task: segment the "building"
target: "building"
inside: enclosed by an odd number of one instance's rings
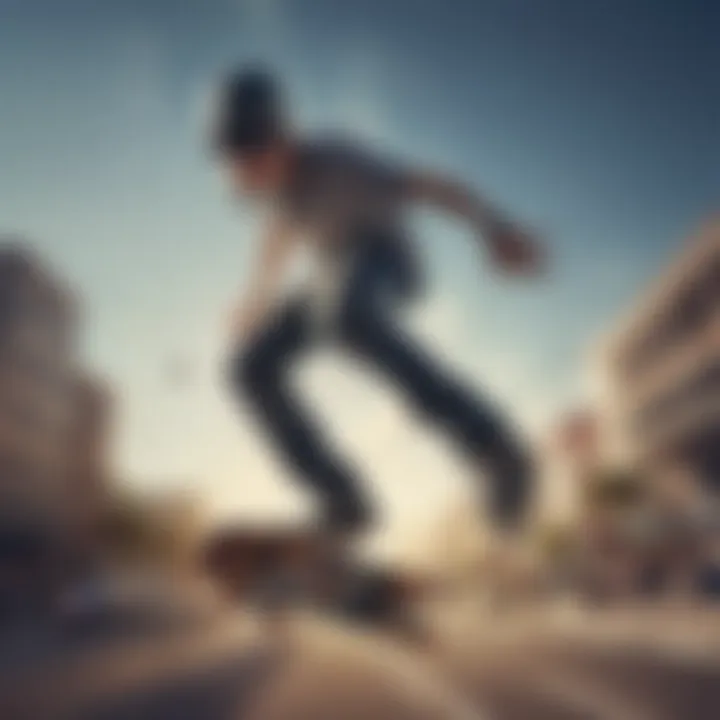
[[[602,461],[603,448],[599,420],[595,412],[585,408],[578,408],[564,413],[552,426],[539,447],[538,457],[540,482],[537,500],[537,514],[543,521],[571,521],[577,517],[585,488]]]
[[[720,217],[702,227],[686,244],[679,255],[632,308],[605,341],[602,352],[604,381],[603,410],[616,442],[626,459],[649,468],[683,467],[708,486],[720,490]]]
[[[112,412],[113,399],[108,384],[87,373],[80,373],[75,377],[72,387],[72,410],[66,448],[67,462],[67,473],[63,483],[64,509],[62,513],[66,518],[74,536],[80,546],[99,545],[102,532],[100,525],[105,519],[113,481],[111,468]]]
[[[0,506],[4,514],[35,517],[43,522],[58,515],[68,466],[68,439],[72,430],[77,370],[78,310],[73,294],[34,255],[18,243],[0,243]]]
[[[552,441],[557,452],[565,456],[570,464],[580,470],[595,466],[599,463],[602,453],[602,444],[600,434],[599,421],[595,412],[587,409],[578,409],[563,416],[555,429]]]

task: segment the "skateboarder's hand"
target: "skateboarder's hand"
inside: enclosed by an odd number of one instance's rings
[[[531,232],[512,223],[504,222],[495,225],[488,234],[488,243],[493,261],[501,270],[514,274],[531,277],[539,275],[544,271],[546,258],[538,238]]]

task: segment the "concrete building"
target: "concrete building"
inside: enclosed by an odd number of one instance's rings
[[[540,448],[540,485],[537,501],[537,513],[540,518],[557,521],[566,521],[576,519],[580,510],[585,489],[597,470],[603,463],[603,450],[599,419],[594,411],[585,408],[566,412],[551,429]]]
[[[79,545],[100,544],[101,524],[105,519],[113,482],[111,465],[112,417],[113,397],[107,384],[98,378],[82,372],[75,379],[73,385],[72,412],[66,447],[67,473],[63,485],[64,507],[61,511]]]
[[[605,341],[602,354],[604,380],[603,411],[617,446],[627,459],[651,468],[682,467],[708,486],[720,490],[720,217],[706,224],[687,242],[676,259],[627,313],[623,320]]]
[[[68,469],[68,443],[74,420],[75,386],[77,375],[78,310],[71,292],[35,257],[20,244],[5,242],[0,244],[0,505],[3,513],[48,519],[56,515],[66,489],[64,485]]]

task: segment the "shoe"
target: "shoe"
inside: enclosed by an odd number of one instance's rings
[[[372,524],[373,517],[368,504],[358,497],[335,499],[328,502],[320,522],[321,528],[332,535],[336,535],[352,537],[367,533]]]
[[[487,506],[491,523],[502,536],[519,532],[527,521],[533,494],[533,471],[532,464],[523,452],[505,452],[502,456],[485,459],[484,463],[486,476],[491,484]]]

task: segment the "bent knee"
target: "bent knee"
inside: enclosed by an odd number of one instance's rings
[[[343,307],[339,317],[338,329],[341,339],[350,349],[366,353],[374,353],[377,346],[384,334],[393,333],[388,324],[386,318],[368,303],[354,301],[348,303]]]
[[[253,396],[262,392],[263,388],[277,383],[279,374],[279,362],[270,356],[259,347],[237,349],[228,360],[225,372],[225,380],[230,386],[233,392],[248,396]]]

